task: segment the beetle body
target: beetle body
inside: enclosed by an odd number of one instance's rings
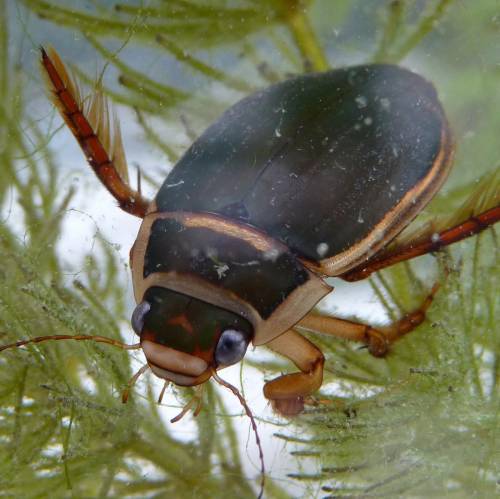
[[[144,329],[136,331],[148,337],[164,354],[162,366],[150,363],[168,379],[183,384],[205,382],[207,371],[194,370],[186,379],[186,371],[175,373],[171,366],[179,364],[173,350],[205,359],[207,369],[220,367],[213,357],[213,350],[225,328],[234,329],[238,317],[245,322],[244,339],[257,345],[268,343],[295,325],[330,289],[321,276],[341,274],[373,255],[407,225],[442,185],[451,164],[452,144],[444,113],[432,85],[416,74],[393,65],[367,65],[296,77],[251,95],[230,108],[189,149],[165,181],[145,217],[130,257],[137,303],[155,303],[157,320],[153,323],[145,313]],[[234,315],[206,328],[189,310],[202,304],[211,305],[214,318],[223,310]],[[171,313],[165,290],[185,296],[185,304]]]
[[[479,232],[500,220],[500,204],[495,191],[471,210],[476,194],[465,205],[467,214],[409,237],[396,237],[437,193],[449,171],[453,155],[453,143],[447,121],[433,85],[421,77],[398,66],[383,64],[357,66],[291,78],[248,96],[230,108],[195,141],[169,175],[151,203],[129,185],[126,162],[119,130],[110,131],[108,109],[100,92],[84,100],[56,52],[42,50],[42,67],[54,102],[85,153],[94,172],[126,212],[144,218],[130,255],[136,307],[131,320],[149,365],[157,376],[182,386],[196,386],[213,377],[220,383],[216,370],[241,361],[249,344],[264,345],[292,360],[301,372],[286,374],[265,383],[264,394],[283,415],[299,414],[306,399],[322,385],[324,359],[321,351],[298,332],[303,330],[331,335],[367,344],[372,355],[383,356],[391,343],[421,324],[439,286],[435,285],[420,307],[384,329],[311,312],[316,303],[332,289],[323,279],[331,275],[354,281],[382,268],[441,248]],[[105,338],[80,335],[74,338],[109,342]]]

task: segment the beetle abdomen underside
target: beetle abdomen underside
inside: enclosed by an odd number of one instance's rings
[[[445,117],[433,86],[418,75],[392,65],[368,65],[297,77],[251,95],[233,106],[196,141],[175,167],[159,191],[156,201],[159,211],[213,212],[254,225],[285,244],[295,253],[312,261],[329,259],[362,242],[381,224],[391,234],[409,222],[417,212],[405,205],[423,205],[431,198],[425,192],[437,190],[431,184],[442,184],[451,154],[451,145]],[[395,219],[384,219],[392,211]]]

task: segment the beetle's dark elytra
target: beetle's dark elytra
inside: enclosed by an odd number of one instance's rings
[[[212,212],[250,224],[283,242],[297,255],[313,261],[327,259],[350,248],[368,236],[383,219],[416,186],[428,176],[441,152],[447,123],[433,86],[421,77],[407,70],[391,65],[367,65],[296,77],[249,96],[232,107],[195,142],[175,167],[159,191],[155,201],[159,211]]]

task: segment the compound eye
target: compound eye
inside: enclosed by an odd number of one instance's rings
[[[249,341],[249,336],[241,331],[230,329],[226,329],[221,335],[215,351],[215,361],[217,365],[228,366],[239,362],[244,357]]]
[[[151,305],[146,300],[137,305],[132,315],[131,321],[132,327],[137,335],[140,335],[144,326],[145,316],[150,311]]]

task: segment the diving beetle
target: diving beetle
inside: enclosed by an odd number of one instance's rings
[[[217,375],[215,371],[241,361],[249,344],[264,345],[290,359],[301,371],[283,375],[265,384],[264,394],[284,416],[302,412],[305,400],[322,385],[324,358],[321,351],[298,332],[302,330],[329,334],[365,343],[374,355],[383,356],[390,343],[423,322],[435,288],[421,307],[385,330],[311,312],[319,300],[333,290],[323,279],[330,275],[350,280],[362,279],[377,269],[438,249],[478,232],[500,219],[498,204],[454,226],[387,250],[388,245],[407,226],[439,190],[451,168],[454,144],[445,114],[432,84],[411,71],[389,64],[369,64],[297,76],[258,91],[232,106],[194,142],[167,177],[153,201],[147,200],[129,185],[124,154],[118,126],[110,134],[108,109],[99,93],[85,102],[55,50],[42,51],[42,64],[53,101],[79,143],[95,173],[124,210],[144,220],[129,255],[136,303],[131,322],[153,374],[181,386],[197,386]]]

